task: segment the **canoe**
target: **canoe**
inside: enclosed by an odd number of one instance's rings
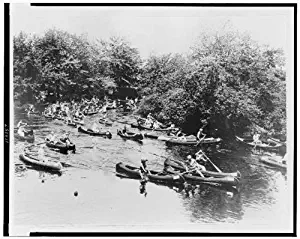
[[[93,131],[85,128],[85,127],[80,126],[79,128],[78,126],[78,132],[79,132],[91,135],[92,136],[99,136],[106,137],[110,139],[111,139],[112,135],[109,131],[102,131],[102,132],[100,131],[96,132],[98,131]]]
[[[183,183],[184,182],[183,178],[178,175],[173,175],[167,174],[163,172],[159,172],[151,170],[149,170],[151,174],[147,175],[150,182],[161,182],[169,184]],[[116,164],[116,172],[124,174],[132,178],[141,179],[139,171],[139,168],[123,164],[121,161],[120,163]]]
[[[99,123],[104,124],[108,126],[112,126],[113,124],[113,122],[109,121],[108,121],[105,119],[99,119]]]
[[[192,145],[203,144],[207,144],[218,143],[222,141],[222,139],[220,138],[216,138],[210,137],[212,138],[206,138],[200,142],[200,141],[192,139],[186,138],[186,140],[181,140],[180,138],[176,137],[167,137],[161,136],[163,137],[158,137],[159,140],[163,140],[169,143],[175,144],[186,145]]]
[[[182,174],[182,175],[187,182],[196,183],[211,183],[220,185],[235,186],[239,185],[240,181],[236,178],[231,176],[219,177],[210,177],[212,176],[206,177],[201,177],[200,175],[196,175],[191,173],[185,173],[187,174]],[[179,171],[173,169],[172,167],[168,166],[169,167],[165,167],[165,172],[172,174],[178,174]]]
[[[167,128],[158,128],[156,129],[144,126],[137,123],[132,123],[131,126],[132,128],[136,128],[154,131],[168,131],[171,129]]]
[[[148,133],[144,133],[144,136],[148,138],[154,139],[158,139],[160,136],[154,133],[150,132]]]
[[[259,159],[259,161],[269,166],[283,170],[287,170],[287,165],[277,161],[269,158],[267,157],[263,157]]]
[[[279,143],[271,142],[268,144],[261,142],[263,143],[257,144],[256,143],[256,148],[267,149],[271,150],[275,150],[280,149],[280,148],[286,146],[282,143]],[[236,138],[238,141],[250,146],[254,147],[255,146],[255,142],[254,144],[253,139],[247,139],[236,136]]]
[[[241,178],[241,175],[239,171],[230,173],[221,172],[207,171],[199,170],[206,176],[211,176],[217,178],[224,177],[228,177],[228,176],[232,177]],[[185,168],[181,165],[180,161],[174,160],[166,159],[164,163],[165,168],[166,167],[170,166],[173,168],[182,172],[185,172]]]
[[[107,110],[116,109],[116,106],[110,105],[106,105],[105,109]]]
[[[137,141],[142,141],[144,137],[143,136],[143,135],[139,133],[127,132],[126,131],[126,135],[123,134],[121,130],[117,130],[117,134],[123,138],[130,139]]]
[[[56,148],[63,151],[71,150],[75,151],[76,149],[76,148],[75,144],[71,143],[68,147],[67,144],[60,141],[55,142],[57,143],[50,142],[48,138],[44,139],[46,140],[46,146],[50,148]]]
[[[33,142],[35,138],[32,130],[32,134],[25,136],[23,130],[19,129],[18,129],[15,135],[15,137],[21,140],[23,140]]]
[[[63,167],[61,163],[57,161],[49,160],[41,160],[36,158],[32,156],[20,154],[19,157],[20,160],[26,164],[29,164],[33,166],[37,166],[47,170],[56,171],[61,171]]]
[[[95,110],[97,111],[94,111],[90,112],[92,111],[84,112],[84,115],[89,116],[99,113],[99,110]]]

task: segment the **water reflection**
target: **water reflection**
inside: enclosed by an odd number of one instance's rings
[[[263,217],[269,210],[269,205],[276,205],[278,200],[285,191],[286,181],[286,175],[263,167],[258,161],[258,157],[244,150],[224,148],[223,143],[214,149],[206,146],[205,151],[215,164],[224,172],[231,172],[240,171],[242,175],[241,187],[237,189],[220,187],[212,185],[191,185],[187,184],[179,185],[160,185],[163,191],[168,191],[170,203],[179,201],[180,205],[175,205],[172,213],[183,208],[184,212],[188,214],[190,222],[214,222],[219,221],[234,222],[246,218],[249,208],[257,209],[256,216],[265,223],[271,223],[273,219],[271,216],[267,218]],[[55,174],[28,167],[24,168],[15,166],[15,174],[18,179],[28,180],[28,174],[37,174],[35,179],[40,182],[44,181],[44,186],[48,186],[47,180],[55,181],[70,180],[64,183],[72,185],[73,180],[73,173],[80,169],[87,169],[87,174],[100,171],[104,172],[106,177],[100,180],[104,181],[93,181],[89,182],[92,188],[105,188],[98,194],[100,195],[114,185],[111,178],[115,173],[115,165],[120,162],[135,166],[139,165],[141,158],[148,158],[149,168],[160,172],[163,168],[165,158],[181,159],[187,155],[198,151],[200,147],[187,147],[167,145],[163,142],[151,139],[144,139],[143,146],[132,140],[123,140],[120,136],[116,135],[117,129],[124,127],[123,122],[133,123],[133,116],[116,115],[116,112],[108,112],[109,119],[114,121],[113,126],[100,125],[103,130],[109,130],[113,135],[112,139],[96,138],[79,133],[76,128],[67,127],[62,121],[47,120],[42,117],[29,117],[25,114],[16,114],[15,124],[21,119],[26,118],[30,125],[34,125],[37,144],[43,142],[45,137],[52,131],[58,133],[66,130],[70,132],[70,138],[76,145],[76,153],[64,155],[54,152],[61,160],[65,169],[62,174]],[[142,195],[147,198],[146,202],[150,202],[152,198],[161,199],[160,191],[154,191],[147,182],[137,182],[133,185],[135,194],[132,198]],[[29,143],[16,140],[14,147],[14,156],[15,164],[21,163],[18,157]],[[100,200],[104,199],[90,191],[85,201],[92,200],[93,196]],[[84,119],[86,124],[92,124],[99,119],[95,116]],[[153,208],[156,204],[150,205],[145,211],[145,215],[153,213]],[[123,189],[124,193],[132,189],[125,183],[127,188]],[[39,217],[32,212],[27,211],[33,217]],[[56,183],[51,190],[55,191],[55,187],[60,188]],[[93,215],[96,221],[100,215]],[[118,199],[112,198],[108,201],[115,201]],[[63,208],[68,215],[68,208]],[[90,181],[86,177],[83,181]],[[108,203],[100,201],[94,203]],[[29,181],[28,185],[34,182]],[[41,191],[41,194],[47,192]],[[84,215],[88,217],[92,215]]]

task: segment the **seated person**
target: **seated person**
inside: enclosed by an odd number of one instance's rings
[[[23,120],[20,120],[18,124],[17,123],[17,128],[24,127],[28,125],[25,121],[24,123]]]
[[[203,128],[200,128],[197,134],[197,136],[196,136],[198,141],[200,141],[204,139],[206,135],[206,134],[203,133]]]
[[[201,149],[196,153],[195,154],[195,158],[197,162],[202,162],[206,163],[207,161],[206,157],[203,151]]]
[[[62,142],[67,144],[68,147],[71,143],[69,137],[70,133],[68,132],[69,133],[64,133],[61,137],[60,139]]]
[[[47,140],[55,144],[57,142],[56,137],[56,136],[53,131],[46,137]]]
[[[155,129],[159,129],[160,127],[157,121],[154,122],[152,127]]]
[[[196,159],[195,159],[190,155],[188,155],[186,161],[188,165],[188,167],[192,169],[192,170],[194,169],[200,176],[204,177],[202,173],[201,174],[201,169],[202,171],[206,171],[206,170],[205,166],[201,165],[202,164],[197,163]]]
[[[260,134],[257,133],[259,132],[255,132],[255,134],[253,136],[253,141],[255,144],[259,144],[262,143],[260,139]]]
[[[127,129],[126,125],[125,125],[122,131],[123,135],[127,135]]]

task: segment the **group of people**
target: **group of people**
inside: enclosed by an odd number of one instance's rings
[[[203,173],[200,171],[206,171],[206,167],[203,165],[207,163],[207,157],[203,151],[201,150],[199,150],[199,151],[192,156],[193,155],[188,155],[183,163],[182,161],[181,163],[186,172],[195,172],[201,176],[202,177],[204,177]],[[144,181],[148,181],[148,175],[150,175],[152,173],[148,170],[146,162],[149,160],[145,159],[141,159],[141,164],[139,170],[140,176],[143,182]]]

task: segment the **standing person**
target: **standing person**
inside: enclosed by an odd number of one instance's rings
[[[142,158],[140,167],[139,171],[142,181],[143,179],[148,181],[148,176],[150,173],[150,172],[147,168],[147,164],[145,163],[149,160],[145,159],[143,159]]]

